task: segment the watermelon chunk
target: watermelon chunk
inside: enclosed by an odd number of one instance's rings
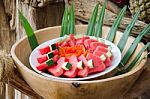
[[[48,58],[46,54],[45,55],[41,55],[41,56],[37,58],[38,63],[40,63],[40,64],[48,60]]]
[[[97,40],[91,39],[87,39],[85,40],[84,41],[84,45],[86,49],[89,49],[90,47],[90,43],[93,42],[97,42]]]
[[[95,50],[93,54],[99,57],[104,54],[106,58],[106,60],[104,62],[105,66],[108,67],[111,65],[111,59],[105,55],[106,53],[100,50]]]
[[[87,61],[83,54],[79,57],[78,56],[78,60],[82,61],[80,60],[82,60],[84,64],[84,68],[78,71],[78,72],[77,76],[82,77],[86,77],[87,76],[89,71],[89,67],[87,65]]]
[[[59,65],[54,65],[56,66],[49,67],[47,70],[52,74],[57,77],[61,76],[62,75],[64,71],[63,70]]]
[[[55,62],[57,62],[59,60],[59,56],[57,55],[56,55],[51,59]]]
[[[93,68],[89,70],[89,74],[97,73],[102,71],[105,70],[106,66],[105,65],[101,60],[100,57],[99,57],[95,55],[93,55],[92,58],[94,64],[94,68]]]
[[[41,55],[46,54],[51,51],[50,46],[46,46],[46,47],[41,48],[40,47],[39,52]]]
[[[76,45],[78,45],[83,44],[86,39],[90,39],[90,37],[86,36],[85,37],[76,39]]]
[[[45,63],[43,63],[36,66],[36,67],[39,71],[43,71],[47,69],[49,66]]]
[[[62,63],[67,62],[67,59],[64,57],[62,57],[58,59],[57,64],[58,65],[53,66],[48,68],[48,71],[53,74],[53,75],[57,77],[61,76],[64,72],[64,71],[61,67]]]
[[[108,49],[101,46],[98,46],[96,49],[96,50],[101,51],[105,53],[109,52],[108,51]]]
[[[69,59],[69,63],[73,64],[72,65],[72,68],[70,70],[66,71],[65,71],[63,75],[67,77],[72,78],[76,77],[76,76],[78,72],[77,66],[76,66],[78,62],[77,57],[74,55],[72,55]]]
[[[62,47],[66,47],[70,45],[65,41],[63,42],[62,42],[60,46]]]
[[[105,44],[101,42],[91,42],[90,45],[90,49],[94,51],[98,46],[105,47],[103,48],[107,48],[109,47]]]

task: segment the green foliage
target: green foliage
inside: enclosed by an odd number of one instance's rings
[[[28,38],[29,43],[32,50],[33,50],[39,45],[33,30],[31,26],[28,21],[18,9],[19,14],[19,18],[26,32],[26,34]]]

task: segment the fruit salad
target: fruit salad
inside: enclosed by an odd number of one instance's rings
[[[67,36],[63,39],[50,45],[38,49],[39,53],[39,55],[37,59],[38,63],[39,64],[35,67],[40,71],[45,72],[47,72],[52,75],[58,77],[66,77],[70,78],[81,77],[87,77],[88,75],[98,73],[103,71],[108,67],[110,66],[112,61],[113,57],[111,50],[111,46],[105,44],[104,40],[100,38],[97,38],[93,36],[79,36],[71,34],[72,35]]]

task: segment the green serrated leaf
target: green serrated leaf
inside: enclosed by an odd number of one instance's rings
[[[120,12],[117,18],[114,22],[108,34],[106,39],[112,42],[114,40],[116,33],[117,30],[121,22],[121,21],[123,18],[127,8],[127,6],[124,6],[124,7]]]
[[[62,21],[61,30],[60,37],[65,36],[63,35],[68,34],[68,6],[66,4],[65,9]]]
[[[93,11],[92,15],[89,22],[87,30],[86,35],[90,35],[93,36],[94,35],[95,25],[98,11],[99,6],[99,2],[95,7]]]
[[[127,51],[121,61],[123,63],[118,65],[120,66],[118,67],[123,67],[123,65],[127,65],[126,64],[132,55],[136,48],[138,44],[141,40],[144,35],[148,33],[149,33],[150,29],[150,24],[148,24],[143,30],[136,38],[133,42],[132,44]]]
[[[28,38],[29,43],[32,50],[33,50],[39,45],[33,30],[31,26],[28,21],[18,9],[19,14],[19,18],[26,32],[26,34]]]
[[[134,60],[128,65],[127,68],[119,72],[116,75],[119,75],[130,71],[137,63],[140,63],[143,60],[143,58],[142,59],[139,58],[141,57],[142,53],[150,46],[150,42],[147,43],[140,51],[134,59]],[[140,59],[140,60],[139,59]]]
[[[102,29],[104,17],[105,13],[106,5],[108,0],[105,0],[104,5],[102,7],[99,17],[96,28],[95,36],[97,37],[101,37],[102,35]]]
[[[124,33],[119,42],[118,45],[117,45],[121,52],[122,52],[125,46],[129,35],[132,29],[135,24],[135,23],[137,20],[140,13],[140,10],[138,10],[136,14],[135,13],[134,17],[129,25],[127,26],[125,31],[124,32]]]
[[[74,7],[73,0],[71,6],[70,11],[69,24],[69,33],[74,34],[75,34],[75,18],[74,11]]]

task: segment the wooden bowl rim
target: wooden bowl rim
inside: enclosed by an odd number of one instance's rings
[[[115,80],[118,80],[125,77],[130,76],[143,68],[147,60],[148,59],[143,59],[139,64],[138,66],[133,69],[129,72],[124,74],[112,77],[98,80],[88,81],[72,81],[58,80],[46,77],[39,74],[25,66],[17,57],[15,54],[15,50],[17,46],[18,45],[23,41],[28,38],[26,37],[28,36],[25,36],[19,40],[13,45],[11,49],[11,53],[12,57],[17,64],[26,71],[27,71],[33,75],[34,75],[38,77],[43,78],[43,79],[51,81],[51,80],[54,81],[65,83],[71,83],[73,82],[84,83],[82,84],[87,83],[94,83],[103,82]],[[56,26],[52,27],[49,27],[45,28],[35,31],[35,34],[38,33],[42,32],[41,31],[49,29],[54,29],[62,27],[60,26]],[[87,27],[87,25],[76,25],[76,28],[81,27]],[[144,45],[141,41],[140,44],[141,46],[145,46]],[[129,36],[130,38],[134,38],[135,37]],[[146,51],[143,53],[145,54],[148,52]],[[106,27],[110,27],[105,25],[104,25]],[[121,33],[123,32],[117,31]]]

